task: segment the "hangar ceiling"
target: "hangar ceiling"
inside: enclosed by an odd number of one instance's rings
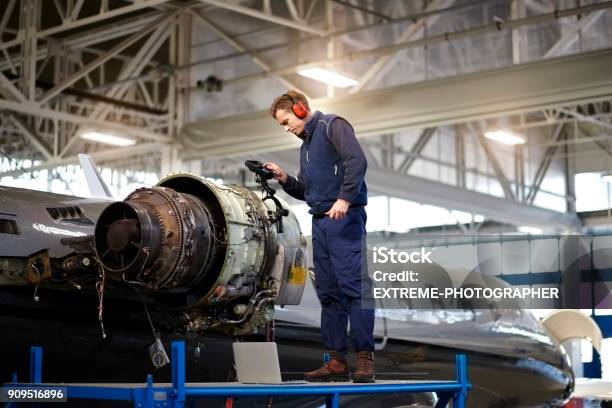
[[[8,0],[0,18],[0,148],[2,152],[0,178],[74,164],[77,152],[89,152],[99,163],[165,173],[188,166],[216,176],[235,177],[245,157],[282,160],[294,168],[296,140],[280,133],[265,111],[273,96],[295,87],[308,95],[317,109],[340,113],[353,122],[370,158],[371,191],[437,205],[454,204],[454,208],[475,211],[499,221],[575,229],[573,174],[580,171],[605,171],[612,168],[611,121],[612,67],[612,1],[536,0],[435,0],[425,1],[308,0],[262,1],[175,0]],[[337,90],[297,75],[297,69],[316,65],[331,66],[359,80],[359,86]],[[482,131],[503,125],[527,135],[528,144],[510,149],[482,139]],[[132,137],[137,144],[119,148],[83,140],[80,135],[88,129]],[[418,187],[423,180],[430,180],[426,191]]]
[[[336,113],[351,120],[359,136],[364,137],[415,128],[421,129],[445,125],[478,121],[482,119],[547,110],[559,112],[555,119],[546,121],[547,125],[566,122],[576,117],[575,105],[607,101],[612,93],[612,49],[523,64],[492,70],[484,71],[383,89],[316,100],[316,107],[323,111]],[[278,126],[270,117],[267,111],[258,112],[206,120],[185,125],[181,135],[182,141],[191,148],[185,154],[185,158],[222,156],[244,154],[255,151],[269,151],[282,150],[298,146],[299,141],[295,138],[279,138]],[[538,118],[534,115],[517,121],[512,128],[519,129],[536,126]]]

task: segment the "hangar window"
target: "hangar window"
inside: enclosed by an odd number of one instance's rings
[[[612,184],[607,182],[602,173],[596,172],[590,172],[586,173],[580,173],[575,175],[575,183],[576,211],[581,212],[607,210],[612,202]]]
[[[5,234],[18,235],[20,234],[18,226],[16,222],[17,221],[6,219],[0,219],[0,233]]]
[[[74,206],[76,207],[66,207],[46,208],[47,211],[52,218],[57,221],[76,223],[87,224],[92,225],[93,223],[83,212],[80,207]]]

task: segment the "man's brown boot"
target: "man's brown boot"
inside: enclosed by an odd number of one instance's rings
[[[340,353],[333,351],[329,351],[330,360],[317,370],[304,373],[304,378],[306,381],[315,382],[348,381],[350,380],[350,373],[348,364],[345,356]]]
[[[368,351],[361,351],[357,353],[357,359],[356,370],[352,375],[353,383],[372,383],[375,381],[374,362],[374,357],[372,352]]]

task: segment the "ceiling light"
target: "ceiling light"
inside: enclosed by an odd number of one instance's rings
[[[542,232],[544,231],[540,228],[529,226],[520,226],[519,228],[518,226],[518,231],[522,233],[529,234],[534,234],[536,235],[544,233]]]
[[[359,82],[354,79],[349,77],[326,69],[316,67],[314,68],[302,69],[298,71],[298,74],[333,86],[343,88],[357,85]]]
[[[611,173],[607,173],[602,175],[602,180],[605,182],[612,184],[612,171]]]
[[[489,131],[484,133],[485,137],[507,145],[511,145],[524,144],[526,141],[525,137],[515,132],[507,130],[501,130]]]
[[[103,133],[90,131],[89,132],[85,132],[80,135],[81,138],[84,139],[100,143],[109,144],[119,146],[130,146],[136,144],[136,140],[129,138]]]

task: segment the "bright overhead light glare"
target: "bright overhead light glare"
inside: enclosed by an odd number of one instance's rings
[[[349,77],[326,69],[316,67],[312,68],[302,69],[298,71],[299,75],[313,79],[336,87],[343,88],[357,85],[359,82]]]
[[[518,226],[518,231],[522,233],[528,234],[532,234],[536,235],[544,233],[542,232],[544,231],[540,228],[529,226],[520,226],[519,228]]]
[[[109,144],[119,146],[131,146],[136,144],[136,140],[129,138],[103,133],[90,131],[91,132],[85,132],[80,135],[81,138],[84,139],[100,143]]]
[[[612,173],[607,173],[603,175],[602,176],[602,180],[605,182],[612,184]]]
[[[527,141],[523,136],[515,132],[507,130],[496,130],[494,131],[489,131],[484,133],[485,137],[507,145],[512,145],[523,144]]]

